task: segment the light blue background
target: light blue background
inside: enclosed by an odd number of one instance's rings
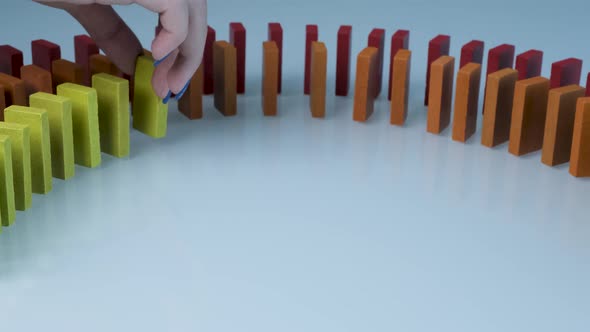
[[[220,39],[227,38],[229,21],[242,21],[248,30],[247,95],[239,97],[239,116],[225,119],[213,109],[211,97],[205,98],[205,119],[189,122],[171,104],[168,137],[156,141],[133,131],[131,158],[120,160],[105,156],[100,169],[77,168],[76,178],[67,182],[56,180],[52,194],[34,197],[32,210],[18,214],[17,223],[0,235],[0,325],[3,331],[284,331],[446,331],[511,332],[588,331],[590,324],[590,181],[570,177],[566,167],[550,168],[541,164],[539,152],[519,159],[507,153],[506,145],[490,150],[479,145],[480,132],[466,144],[452,142],[449,129],[440,136],[426,134],[423,100],[427,42],[439,32],[452,35],[451,53],[458,58],[460,47],[474,37],[486,41],[486,50],[501,43],[514,43],[518,54],[534,47],[545,51],[543,74],[548,76],[551,62],[572,56],[584,59],[584,79],[589,69],[588,2],[475,1],[213,1],[209,2],[209,18]],[[386,28],[388,40],[396,28],[410,29],[413,54],[410,115],[405,129],[388,125],[388,104],[383,96],[376,102],[376,112],[367,124],[354,123],[351,118],[352,98],[333,98],[336,32],[340,24],[353,24],[354,57],[364,46],[372,27]],[[63,57],[73,58],[72,36],[83,30],[66,14],[23,0],[8,0],[0,7],[0,44],[8,43],[26,51],[25,62],[30,62],[29,41],[44,37],[62,45]],[[328,116],[323,120],[311,119],[303,90],[304,25],[316,22],[329,51]],[[285,31],[284,86],[278,118],[262,118],[260,106],[261,45],[266,36],[266,22],[280,20]],[[137,7],[119,8],[146,46],[150,44],[156,17]]]

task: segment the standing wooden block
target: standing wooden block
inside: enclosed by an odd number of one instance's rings
[[[317,118],[325,118],[326,100],[327,58],[327,50],[325,44],[321,42],[312,42],[311,63],[311,83],[310,106],[312,117]]]
[[[237,93],[241,94],[245,93],[246,53],[246,30],[242,23],[230,23],[230,43],[236,48],[237,66]]]
[[[92,168],[98,167],[101,163],[101,155],[99,129],[98,110],[97,93],[95,89],[72,83],[65,83],[57,86],[57,95],[68,98],[72,101],[72,116],[74,147],[74,158],[76,164],[87,167]]]
[[[390,123],[393,125],[403,126],[407,118],[409,90],[411,59],[411,51],[404,49],[400,49],[396,54],[393,61],[393,65],[391,74],[392,78],[392,87],[390,93],[392,97],[390,105]]]
[[[490,74],[506,68],[512,68],[514,64],[515,46],[508,44],[503,44],[489,50],[488,55],[488,61],[486,74],[489,75]]]
[[[54,87],[54,91],[56,91],[57,86],[66,83],[72,83],[80,85],[84,85],[84,73],[83,68],[79,65],[73,62],[67,60],[59,59],[52,62],[52,79]]]
[[[424,103],[425,107],[429,105],[429,98],[431,69],[431,64],[438,59],[443,56],[448,56],[449,54],[451,37],[447,35],[438,35],[429,42],[428,51],[427,69],[426,80],[426,85]]]
[[[208,26],[206,41],[203,55],[204,75],[204,80],[203,93],[206,95],[212,94],[214,91],[214,77],[213,54],[213,46],[216,40],[216,31],[212,27]]]
[[[32,58],[32,63],[46,70],[51,71],[53,61],[61,59],[61,50],[59,45],[50,42],[46,40],[35,40],[31,42]]]
[[[15,199],[15,204],[16,210],[24,211],[30,208],[32,204],[31,158],[30,151],[30,130],[29,126],[12,123],[0,122],[0,135],[9,136],[11,143],[13,179],[13,184]]]
[[[461,50],[460,67],[458,68],[462,68],[466,65],[470,63],[476,63],[481,65],[483,61],[483,56],[485,45],[483,41],[477,40],[473,40],[463,46]]]
[[[305,56],[304,89],[304,94],[310,94],[311,74],[311,63],[312,43],[318,41],[318,25],[306,25],[306,31],[305,52]]]
[[[12,153],[10,136],[0,135],[0,226],[8,227],[12,225],[16,218],[15,198],[14,189],[14,181],[12,163]]]
[[[576,177],[590,177],[590,98],[586,97],[577,99],[577,106],[574,124],[573,136],[569,170],[570,174]]]
[[[27,125],[30,129],[30,157],[32,177],[32,192],[38,194],[48,194],[52,189],[52,175],[51,162],[50,137],[48,113],[45,109],[17,106],[13,105],[6,109],[5,114],[6,122]]]
[[[104,73],[119,77],[124,77],[123,73],[119,70],[117,66],[112,63],[105,55],[99,54],[95,54],[90,56],[89,61],[89,69],[91,77],[95,75],[95,74]]]
[[[383,64],[384,60],[385,38],[385,29],[373,29],[369,35],[368,40],[368,47],[375,47],[378,49],[377,62],[376,88],[374,92],[376,98],[380,95],[382,87]]]
[[[484,106],[482,137],[481,141],[482,145],[492,148],[509,140],[512,115],[514,92],[516,82],[519,74],[516,70],[510,68],[506,68],[497,72],[490,74],[487,79]]]
[[[203,104],[202,99],[203,91],[203,64],[201,64],[191,79],[188,89],[182,97],[178,102],[178,108],[181,113],[191,120],[200,119],[203,117]]]
[[[214,103],[216,108],[225,116],[233,116],[237,114],[236,75],[236,50],[234,46],[225,41],[217,41],[214,45],[214,80],[215,88]]]
[[[75,174],[74,157],[73,129],[72,124],[72,104],[71,99],[43,92],[39,92],[30,96],[30,103],[31,107],[40,108],[47,110],[49,123],[52,172],[53,177],[65,180],[72,178]]]
[[[20,78],[20,69],[23,65],[23,53],[19,50],[9,45],[2,45],[0,48],[0,72],[19,78]]]
[[[481,78],[481,65],[478,63],[470,63],[462,67],[459,71],[458,70],[454,113],[452,135],[453,140],[461,142],[465,142],[475,133],[477,125],[477,112],[479,96],[479,90]]]
[[[587,77],[586,88],[586,95],[587,97],[590,96],[590,72]]]
[[[263,53],[262,96],[262,102],[263,114],[266,116],[275,116],[278,112],[277,98],[278,96],[277,90],[279,62],[279,49],[275,42],[271,41],[263,42]]]
[[[283,60],[282,62],[283,56],[283,31],[282,27],[280,23],[268,23],[268,41],[274,41],[279,49],[279,60],[278,83],[278,93],[281,94],[282,90],[282,66]]]
[[[148,56],[140,56],[137,60],[134,80],[133,115],[133,128],[145,134],[154,138],[161,138],[165,136],[167,131],[167,126],[168,104],[164,104],[154,91],[151,82],[154,70],[154,61],[152,57]]]
[[[27,106],[26,94],[25,84],[22,80],[12,76],[4,73],[0,73],[0,85],[4,87],[5,106],[7,107],[13,105]],[[4,110],[3,107],[0,111],[0,121],[4,120]]]
[[[514,155],[520,156],[542,149],[547,109],[548,93],[550,84],[549,80],[543,77],[536,77],[529,79],[523,80],[516,82],[514,96],[509,145],[509,152]]]
[[[367,47],[359,53],[357,59],[356,76],[354,102],[353,117],[353,121],[364,122],[373,114],[376,84],[376,78],[378,49],[374,47]]]
[[[346,96],[348,95],[350,80],[351,56],[351,44],[352,26],[348,25],[343,25],[338,29],[337,44],[337,52],[336,75],[336,89],[335,94],[338,96]]]
[[[128,156],[130,151],[130,132],[129,128],[130,120],[128,96],[129,96],[129,81],[106,73],[101,73],[92,76],[92,87],[96,90],[98,106],[99,132],[101,151],[110,155],[120,158]]]
[[[547,112],[547,117],[545,125],[543,145],[542,148],[542,162],[549,166],[554,166],[569,162],[571,150],[577,99],[584,96],[584,88],[577,85],[570,85],[565,87],[549,90]]]
[[[434,134],[440,134],[443,130],[447,128],[450,122],[452,102],[454,74],[454,65],[455,61],[454,57],[448,56],[442,56],[431,64],[431,73],[429,85],[430,88],[427,121],[427,132]]]
[[[582,65],[583,63],[581,59],[573,58],[569,58],[564,60],[559,61],[552,64],[551,75],[551,89],[555,88],[575,84],[577,85],[580,84]]]
[[[6,98],[4,86],[0,83],[0,116],[3,117],[3,111],[6,107]],[[0,120],[4,120],[2,119],[0,119]]]
[[[409,47],[410,32],[407,30],[397,30],[392,36],[391,40],[390,61],[389,73],[388,96],[388,100],[391,100],[391,96],[393,83],[393,78],[395,74],[394,69],[394,62],[395,57],[399,51],[403,49],[407,50]]]
[[[516,61],[516,69],[519,73],[518,79],[521,80],[530,78],[540,76],[542,71],[543,53],[542,51],[532,49],[521,54],[517,56]]]
[[[91,81],[90,58],[92,55],[99,54],[99,48],[92,38],[87,35],[78,35],[74,37],[75,62],[81,66],[83,71],[84,81],[84,85],[90,85]]]
[[[53,91],[52,74],[48,71],[42,68],[35,65],[28,65],[21,67],[21,78],[24,82],[27,101],[30,95],[37,92],[41,92],[52,93]]]

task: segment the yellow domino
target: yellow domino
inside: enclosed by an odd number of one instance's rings
[[[5,121],[11,123],[17,123],[30,126],[31,173],[32,171],[32,193],[45,194],[52,190],[52,176],[51,163],[49,123],[47,111],[43,109],[13,105],[5,109]]]
[[[72,117],[74,145],[74,159],[76,164],[91,168],[98,167],[101,163],[100,138],[99,131],[97,93],[95,89],[72,83],[65,83],[57,86],[57,95],[68,98],[72,101]]]
[[[30,128],[26,125],[4,122],[0,122],[0,135],[9,136],[11,143],[12,166],[13,172],[13,184],[15,199],[15,204],[16,210],[23,211],[29,209],[32,204],[31,164],[30,159]]]
[[[0,135],[0,224],[6,227],[11,225],[14,223],[16,216],[15,206],[14,187],[12,164],[11,141],[9,136]]]
[[[157,96],[153,90],[151,82],[154,69],[154,62],[152,58],[146,55],[138,57],[136,64],[133,105],[133,128],[141,132],[154,138],[161,138],[166,135],[167,125],[168,105],[162,103],[162,99]]]

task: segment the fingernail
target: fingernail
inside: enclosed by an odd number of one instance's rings
[[[167,104],[170,99],[171,95],[171,91],[170,90],[165,98],[164,98],[162,102],[164,103],[162,104]]]
[[[171,53],[168,54],[164,57],[161,59],[155,61],[154,63],[154,67],[156,67],[169,57]]]
[[[187,82],[183,89],[175,96],[175,98],[177,101],[181,99],[184,94],[187,90],[190,84],[190,80],[189,82]]]

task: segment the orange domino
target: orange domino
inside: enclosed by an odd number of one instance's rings
[[[364,122],[373,114],[376,86],[378,49],[374,47],[367,47],[360,52],[357,58],[357,63],[355,89],[354,102],[353,117],[353,121]]]
[[[53,91],[52,76],[50,72],[38,66],[34,65],[21,66],[20,70],[21,78],[25,85],[26,94],[27,98],[32,94],[38,92],[52,93]]]
[[[515,86],[513,107],[509,143],[509,152],[514,155],[520,156],[542,149],[547,109],[548,94],[550,85],[550,81],[546,78],[540,76],[533,78],[517,81]]]
[[[409,86],[410,78],[411,56],[411,51],[406,49],[399,49],[394,57],[391,72],[392,81],[390,95],[391,95],[390,110],[390,123],[393,125],[403,126],[407,118],[408,108]]]
[[[576,177],[590,177],[590,97],[585,97],[577,99],[576,115],[575,115],[571,153],[570,158],[570,174]]]
[[[102,54],[92,54],[89,59],[89,68],[91,76],[100,73],[106,73],[111,75],[120,77],[123,76],[121,71],[119,70],[117,66],[112,63],[108,58],[108,57]]]
[[[571,151],[575,115],[577,99],[584,96],[585,89],[577,85],[570,85],[564,87],[553,89],[549,91],[548,100],[547,113],[542,150],[542,162],[549,166],[555,166],[569,162]]]
[[[486,84],[483,118],[483,126],[481,134],[481,145],[492,148],[503,143],[507,142],[510,137],[510,123],[512,120],[512,104],[514,97],[514,87],[519,76],[519,72],[511,68],[505,68],[489,75]]]
[[[276,116],[278,112],[277,98],[278,100],[278,82],[279,60],[279,49],[275,41],[267,41],[263,43],[263,53],[262,98],[262,104],[263,114],[266,116]]]
[[[85,84],[84,83],[84,71],[82,66],[73,62],[63,59],[59,59],[52,62],[52,78],[55,92],[56,87],[64,83],[73,83],[81,85]]]
[[[204,79],[203,68],[203,64],[201,64],[195,73],[192,77],[187,90],[180,100],[178,102],[178,108],[180,112],[188,118],[192,120],[201,119],[203,115],[203,111],[202,100]]]
[[[311,51],[311,67],[310,98],[310,106],[312,117],[317,118],[325,118],[326,100],[326,90],[327,68],[327,49],[324,43],[320,42],[312,42]]]
[[[214,83],[214,103],[216,108],[225,116],[232,116],[237,114],[237,77],[236,73],[237,67],[237,55],[236,48],[226,41],[216,41],[214,44],[213,53],[214,75],[213,81]]]
[[[455,58],[451,56],[442,56],[431,64],[430,72],[428,113],[427,118],[427,132],[434,134],[440,134],[443,130],[447,128],[450,123],[453,91],[454,69]]]
[[[453,141],[465,142],[475,133],[477,124],[477,112],[479,96],[479,91],[481,76],[481,65],[477,63],[468,63],[458,71],[457,77],[455,101],[452,136]]]
[[[8,107],[12,105],[27,106],[26,93],[25,85],[22,80],[10,75],[4,73],[0,73],[0,83],[4,88],[5,103],[5,107]],[[4,121],[4,108],[0,108],[0,121]]]

